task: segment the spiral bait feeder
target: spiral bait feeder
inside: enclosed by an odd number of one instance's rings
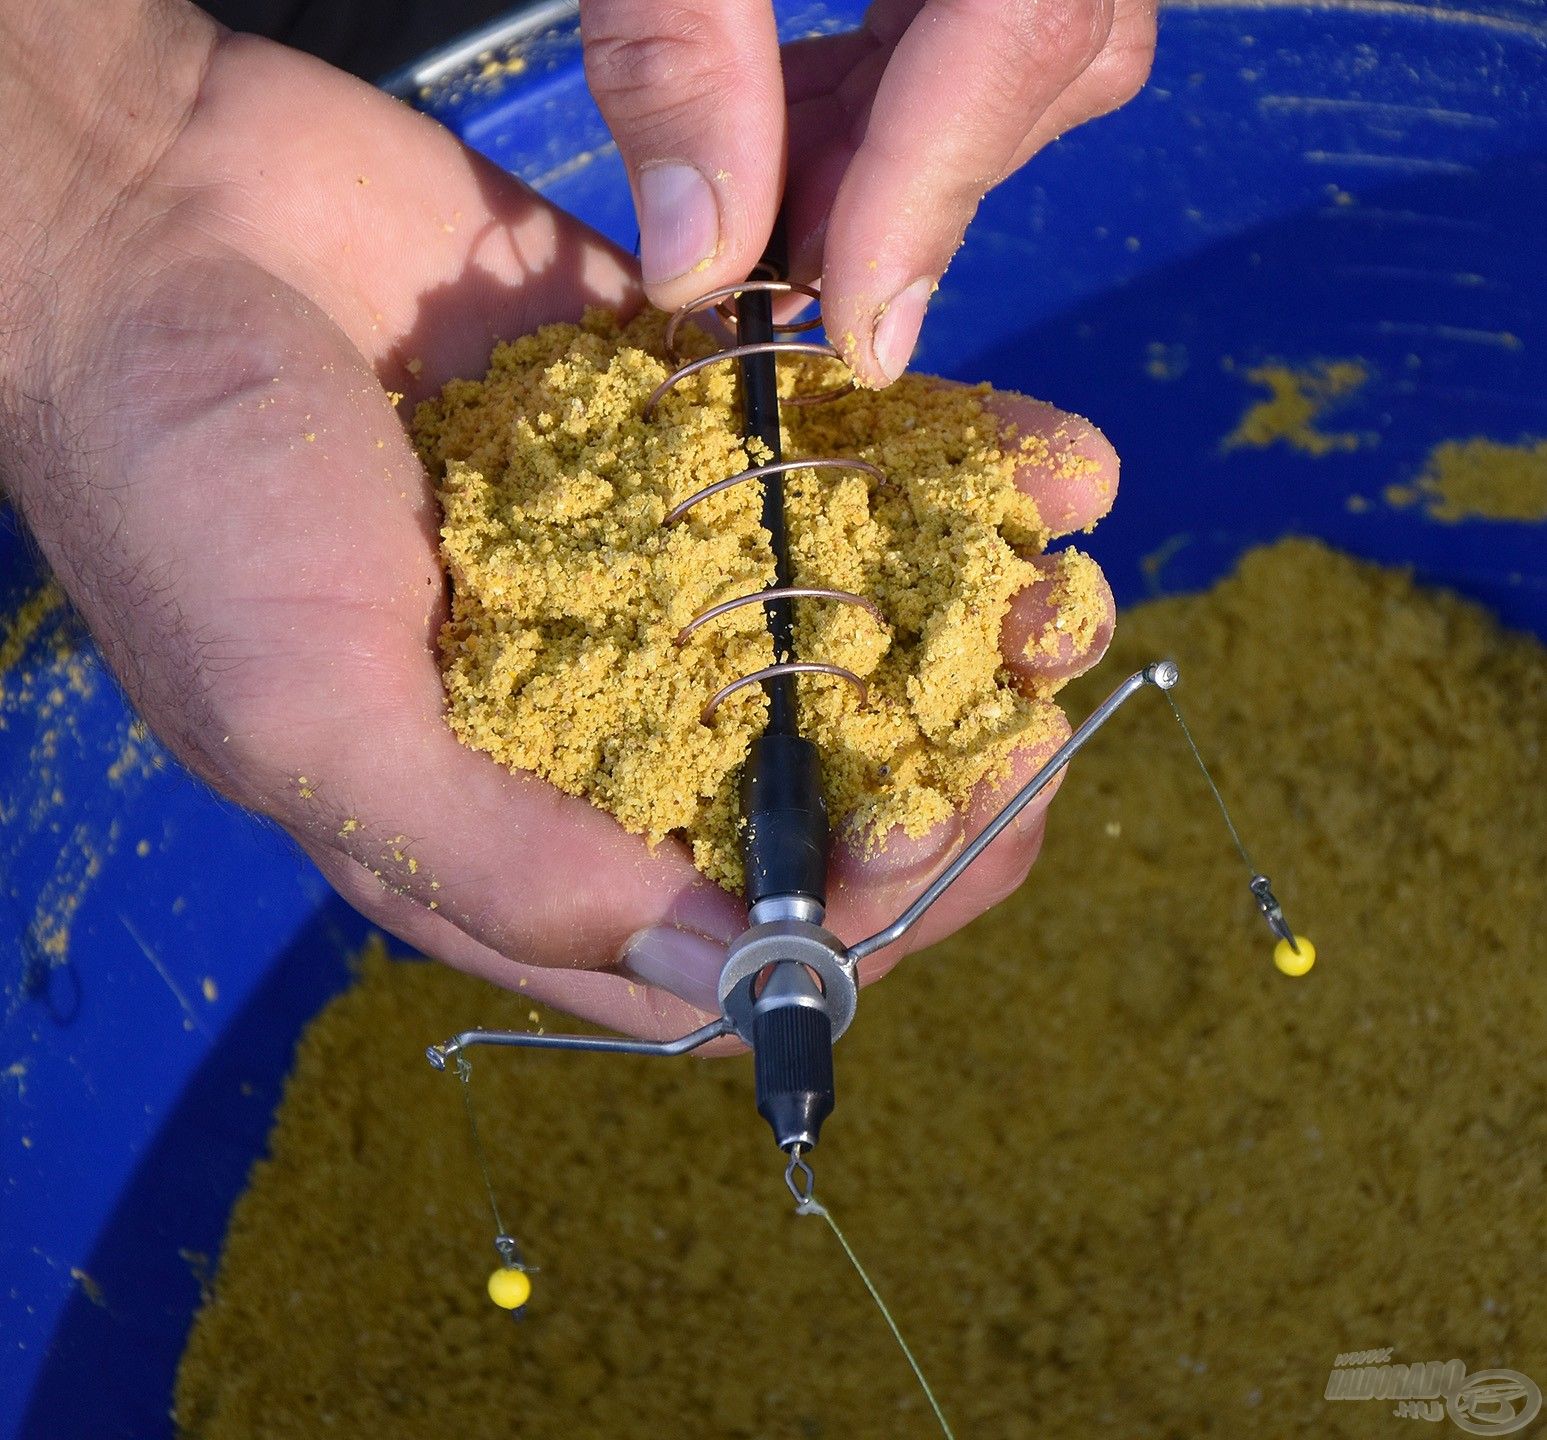
[[[776,662],[728,684],[709,700],[700,718],[711,725],[719,706],[741,689],[760,684],[769,702],[765,731],[751,743],[740,786],[749,927],[730,944],[718,982],[719,1017],[691,1033],[669,1041],[471,1029],[427,1050],[431,1065],[468,1079],[467,1049],[480,1045],[660,1056],[680,1056],[721,1037],[735,1036],[754,1052],[755,1103],[787,1160],[784,1179],[801,1214],[827,1214],[815,1197],[809,1157],[835,1101],[833,1048],[857,1013],[859,961],[902,939],[1130,697],[1149,687],[1165,694],[1249,870],[1252,896],[1279,941],[1274,960],[1286,974],[1304,974],[1315,951],[1289,928],[1268,879],[1255,869],[1170,692],[1180,677],[1174,662],[1159,660],[1123,680],[940,875],[890,925],[849,946],[824,927],[829,832],[818,747],[799,732],[794,678],[807,673],[834,676],[853,686],[857,703],[865,703],[866,681],[846,668],[795,655],[793,600],[811,598],[857,606],[885,625],[881,611],[866,596],[793,582],[782,483],[790,471],[857,470],[884,486],[888,480],[874,464],[856,458],[824,457],[783,459],[775,362],[781,355],[841,356],[826,342],[788,339],[820,322],[774,323],[773,296],[794,293],[818,299],[816,290],[780,277],[781,267],[766,260],[748,281],[710,291],[674,312],[665,332],[666,352],[677,368],[656,388],[643,409],[648,420],[679,381],[715,363],[738,365],[744,437],[761,442],[771,459],[705,487],[677,504],[663,520],[669,526],[713,494],[749,481],[762,484],[762,524],[770,537],[775,563],[772,586],[711,607],[689,621],[675,639],[683,647],[699,628],[744,605],[762,603]],[[682,322],[713,305],[734,326],[736,343],[702,358],[684,361],[674,343]],[[495,1302],[518,1310],[529,1292],[529,1283],[490,1280]],[[526,1271],[495,1207],[498,1249],[505,1271]],[[821,403],[853,390],[853,382],[785,403]]]

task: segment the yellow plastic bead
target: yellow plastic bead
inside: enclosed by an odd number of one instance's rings
[[[498,1307],[513,1311],[521,1308],[529,1299],[532,1287],[528,1274],[520,1269],[501,1267],[491,1272],[487,1287],[490,1298]]]
[[[1295,939],[1298,949],[1298,954],[1287,940],[1281,939],[1276,944],[1273,957],[1276,967],[1286,976],[1299,977],[1307,973],[1315,963],[1316,949],[1306,937],[1297,935]]]

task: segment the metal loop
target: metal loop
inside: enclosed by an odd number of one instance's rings
[[[680,630],[673,643],[679,647],[701,626],[725,614],[747,605],[785,598],[805,598],[824,599],[857,606],[865,610],[883,627],[889,628],[883,614],[874,602],[858,594],[825,587],[791,585],[770,587],[719,603],[703,611]]]
[[[843,358],[831,343],[773,338],[729,347],[682,364],[676,342],[680,326],[693,315],[748,292],[800,294],[820,301],[818,289],[776,276],[764,262],[744,281],[712,289],[678,308],[667,323],[663,343],[668,358],[677,368],[655,387],[643,406],[643,419],[652,420],[662,399],[677,383],[719,361],[739,361],[751,356],[788,354],[811,355],[842,362]],[[888,483],[883,471],[866,460],[817,457],[805,460],[778,460],[754,466],[702,488],[671,508],[663,519],[664,526],[676,523],[696,504],[747,480],[768,478],[805,469],[849,469],[872,475],[882,486]],[[878,607],[862,596],[823,587],[783,585],[722,602],[694,617],[674,638],[680,647],[699,627],[741,606],[803,597],[824,599],[861,606],[885,628],[887,622]],[[743,688],[788,675],[827,674],[846,680],[858,690],[862,704],[869,693],[867,683],[854,672],[834,664],[788,660],[734,680],[713,694],[701,713],[701,723],[709,725],[722,702]],[[849,393],[857,387],[852,377],[847,383],[811,395],[787,397],[785,404],[815,404]],[[819,320],[774,325],[774,335],[786,335],[816,328]]]
[[[854,392],[858,389],[858,382],[851,377],[848,381],[828,389],[807,394],[796,394],[785,397],[783,403],[795,407],[802,407],[820,404],[837,399]],[[835,350],[835,357],[842,360]]]
[[[769,666],[741,677],[725,686],[712,697],[701,713],[701,724],[709,725],[721,703],[742,688],[784,675],[805,674],[827,674],[846,680],[858,690],[860,703],[864,703],[869,692],[867,682],[853,672],[837,665],[817,662],[790,661]]]
[[[723,286],[707,292],[677,309],[668,321],[663,342],[667,354],[673,365],[681,364],[682,357],[675,344],[679,327],[695,314],[711,307],[734,328],[736,318],[726,310],[724,301],[747,292],[799,293],[819,302],[821,293],[815,288],[796,282],[771,278],[749,279],[741,283]],[[804,321],[773,325],[776,334],[793,334],[806,332],[818,328],[822,321],[818,317]]]
[[[842,357],[832,345],[826,342],[771,340],[733,346],[682,365],[657,386],[646,402],[642,414],[646,421],[653,419],[657,405],[667,392],[682,380],[715,363],[739,359],[754,355],[790,353],[812,355],[842,361]],[[851,379],[846,385],[805,397],[790,397],[785,403],[815,403],[847,393],[856,387]]]
[[[872,463],[860,459],[820,458],[784,461],[753,467],[721,480],[692,494],[672,508],[663,519],[662,524],[668,526],[677,522],[690,509],[702,501],[746,481],[806,469],[839,469],[859,471],[872,475],[882,486],[891,484],[884,472]]]
[[[803,1157],[799,1144],[790,1149],[790,1157],[785,1174],[786,1185],[801,1210],[814,1204],[814,1173]]]
[[[529,1267],[525,1263],[519,1244],[514,1237],[507,1233],[501,1232],[494,1237],[494,1247],[506,1268],[528,1271]]]

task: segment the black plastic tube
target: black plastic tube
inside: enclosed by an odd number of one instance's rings
[[[829,832],[816,745],[798,734],[795,676],[781,675],[764,682],[770,708],[764,734],[752,744],[742,776],[743,853],[749,906],[774,895],[804,895],[824,905]],[[761,440],[771,454],[759,457],[760,464],[782,460],[775,354],[763,353],[739,361],[744,435]],[[762,523],[772,539],[776,586],[792,585],[782,475],[764,477]],[[744,293],[737,300],[740,343],[753,343],[773,340],[772,295],[765,291]],[[792,601],[785,598],[764,602],[765,615],[777,661],[794,660],[794,619]],[[776,230],[765,259],[765,267],[781,278],[786,271],[782,223]]]
[[[740,365],[743,435],[760,440],[769,452],[756,463],[776,462],[782,459],[776,355],[766,353],[742,358]],[[763,480],[762,524],[770,535],[775,563],[775,586],[792,584],[785,517],[783,476],[770,476]],[[738,343],[765,343],[775,338],[772,314],[773,295],[765,291],[744,293],[737,299]],[[766,733],[794,736],[797,732],[795,678],[786,674],[764,682],[770,708]],[[792,601],[782,599],[766,602],[765,611],[777,662],[794,658],[794,617]],[[786,271],[782,221],[777,227],[765,257],[765,265],[781,279]]]

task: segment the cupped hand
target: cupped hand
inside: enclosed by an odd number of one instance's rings
[[[9,326],[0,342],[0,418],[9,490],[136,706],[180,759],[222,793],[284,825],[349,901],[409,944],[487,979],[624,1031],[662,1037],[700,1024],[725,945],[745,922],[742,903],[703,880],[675,844],[651,851],[602,812],[458,744],[445,724],[435,641],[446,607],[434,501],[399,414],[452,376],[481,374],[493,343],[596,304],[627,308],[640,301],[632,263],[601,239],[471,153],[436,124],[327,66],[262,41],[223,34],[190,7],[160,3],[112,10],[101,28],[126,67],[121,84],[94,69],[88,99],[54,66],[14,116],[29,155],[69,183],[14,190],[37,243],[10,247],[0,261]],[[865,861],[841,844],[834,862],[833,928],[852,942],[889,920],[985,816],[990,796],[969,817]],[[1047,435],[1055,460],[1022,476],[1056,529],[1082,528],[1110,504],[1116,458],[1089,425],[1032,402],[1007,402],[1020,429]],[[990,850],[907,943],[911,947],[959,926],[1019,882],[1041,842],[1040,805]],[[62,24],[98,25],[85,0],[64,0],[41,29],[3,35],[18,74],[35,77]],[[1045,620],[1047,597],[1032,587],[1005,628],[1008,654]],[[1083,653],[1043,650],[1038,664],[1076,671],[1098,658],[1105,632]],[[1094,468],[1056,464],[1071,449],[1098,461]]]
[[[783,200],[794,278],[821,282],[826,330],[865,384],[881,387],[899,376],[912,353],[928,300],[984,195],[1064,131],[1121,106],[1143,86],[1154,54],[1157,0],[875,0],[858,30],[778,45],[771,0],[581,0],[588,80],[628,167],[639,213],[644,281],[653,302],[670,309],[714,286],[741,279],[760,258]]]

